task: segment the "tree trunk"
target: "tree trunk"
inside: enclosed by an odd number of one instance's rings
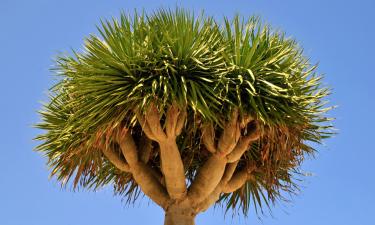
[[[195,214],[191,208],[182,208],[174,207],[170,209],[167,210],[165,214],[165,218],[164,225],[195,225],[195,221],[194,223],[195,217],[196,215]]]

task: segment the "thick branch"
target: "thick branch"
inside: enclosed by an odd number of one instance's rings
[[[259,139],[260,135],[260,132],[258,128],[257,128],[251,132],[246,136],[241,138],[232,152],[227,156],[228,162],[233,162],[238,161],[241,157],[249,148],[251,143]]]
[[[242,187],[248,180],[253,178],[252,172],[256,170],[256,168],[257,168],[255,163],[250,163],[252,164],[248,164],[245,168],[240,171],[236,172],[233,176],[223,187],[222,192],[225,193],[230,193],[235,191]]]
[[[208,197],[201,202],[195,206],[195,210],[198,212],[203,212],[205,211],[219,199],[220,195],[222,192],[222,185],[219,184],[211,193]]]
[[[238,120],[238,111],[237,109],[232,112],[232,114],[231,118],[225,126],[222,134],[218,142],[218,149],[222,155],[226,155],[232,151],[236,145],[238,140],[239,139],[241,134],[240,129],[240,124]]]
[[[164,208],[167,206],[169,199],[168,195],[166,191],[159,181],[155,177],[150,168],[144,163],[139,160],[138,157],[137,147],[135,143],[129,130],[123,129],[122,131],[117,133],[117,137],[116,138],[123,154],[125,158],[129,164],[131,172],[135,180],[145,194],[150,197],[153,201],[159,205]]]
[[[212,127],[207,125],[203,127],[202,136],[203,134],[203,143],[209,151],[214,152],[200,169],[197,174],[196,178],[190,187],[188,195],[192,202],[197,204],[207,198],[215,189],[220,182],[224,173],[227,162],[226,155],[231,152],[235,146],[240,136],[240,124],[238,120],[238,110],[234,110],[231,119],[225,124],[223,132],[219,138],[217,150],[215,149],[214,138],[214,131]]]
[[[202,127],[202,139],[203,143],[206,147],[206,148],[209,152],[214,153],[216,152],[215,139],[215,132],[212,124],[207,124]]]
[[[168,137],[169,138],[175,138],[176,136],[176,127],[179,115],[179,109],[178,109],[176,104],[172,104],[169,108],[167,112],[165,125],[166,129],[166,134]]]
[[[200,169],[198,173],[189,190],[188,195],[190,199],[193,203],[198,203],[204,200],[215,188],[219,183],[224,173],[225,168],[226,164],[226,159],[215,154],[210,157]]]
[[[215,132],[208,126],[203,127],[202,136],[203,144],[214,153],[200,170],[197,175],[195,180],[191,186],[188,195],[194,203],[198,205],[198,209],[203,210],[210,206],[209,205],[214,203],[219,197],[221,192],[235,189],[243,185],[244,174],[240,173],[233,176],[239,159],[249,147],[250,143],[260,137],[259,130],[257,126],[252,127],[246,136],[241,138],[241,128],[245,128],[253,119],[250,117],[244,117],[241,122],[239,119],[238,111],[234,110],[231,119],[226,124],[218,142],[217,150],[215,148],[215,144],[212,136]],[[215,162],[215,157],[220,158],[224,158],[219,162]],[[224,173],[224,169],[227,163],[229,163]],[[216,165],[211,165],[213,161]]]
[[[224,174],[220,182],[216,187],[208,196],[208,197],[198,204],[195,207],[197,211],[198,212],[202,212],[206,210],[219,199],[221,192],[222,194],[222,189],[225,184],[230,180],[235,170],[238,163],[239,162],[234,162],[236,163],[231,163],[227,164]]]
[[[150,104],[149,108],[146,113],[145,118],[152,133],[153,137],[155,137],[156,141],[159,142],[166,140],[167,137],[160,123],[160,115],[158,111],[158,110],[154,104]]]
[[[147,165],[142,162],[138,162],[138,163],[134,165],[131,169],[133,176],[137,183],[141,188],[144,193],[157,204],[161,206],[162,208],[166,208],[168,206],[169,198],[168,194],[165,189],[159,181],[154,175],[151,170]]]
[[[124,172],[130,172],[130,168],[128,164],[122,159],[119,156],[108,144],[106,147],[101,148],[104,155],[115,167]]]
[[[165,179],[166,186],[169,196],[173,199],[178,199],[186,195],[186,188],[184,167],[176,141],[177,134],[180,134],[186,117],[186,112],[184,111],[180,112],[176,105],[172,104],[167,112],[166,119],[166,132],[163,131],[160,122],[160,116],[157,108],[153,105],[150,106],[144,117],[139,114],[137,116],[140,123],[145,122],[142,126],[143,129],[147,129],[147,131],[144,130],[145,134],[151,139],[152,139],[159,143],[161,163],[161,169]]]
[[[202,212],[206,210],[220,198],[221,193],[231,193],[237,190],[243,186],[247,181],[254,178],[252,172],[256,170],[255,164],[252,164],[240,171],[235,173],[234,172],[237,166],[238,162],[234,162],[227,165],[225,172],[221,181],[206,199],[198,204],[194,206],[197,212]]]
[[[185,196],[187,191],[186,188],[184,168],[182,160],[175,140],[171,140],[165,142],[159,143],[160,149],[161,165],[162,173],[164,174],[166,186],[169,194],[172,199],[177,199],[181,198]]]
[[[245,169],[234,174],[232,178],[228,181],[226,185],[223,186],[222,192],[225,193],[230,193],[234,191],[243,186],[248,179],[248,173]]]
[[[221,182],[222,184],[226,184],[232,177],[235,171],[238,164],[238,161],[233,163],[228,163],[226,167],[225,172],[222,178]]]
[[[138,154],[137,147],[135,143],[131,134],[130,130],[129,130],[125,128],[118,132],[114,135],[117,135],[116,139],[125,158],[131,167],[138,163]]]
[[[187,112],[185,107],[184,109],[180,111],[180,114],[177,121],[176,126],[176,136],[180,135],[185,124],[187,116]]]
[[[142,115],[140,111],[135,111],[136,116],[138,121],[141,126],[143,131],[147,136],[150,139],[155,141],[157,140],[155,136],[153,134],[150,127],[145,118],[144,115]]]

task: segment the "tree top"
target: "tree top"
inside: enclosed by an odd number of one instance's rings
[[[291,163],[284,167],[288,171],[296,167],[306,153],[313,153],[314,150],[309,143],[314,142],[320,143],[322,139],[331,136],[329,120],[325,113],[331,108],[326,106],[325,98],[329,95],[329,88],[322,86],[322,76],[316,73],[317,66],[311,63],[295,40],[263,23],[258,17],[251,17],[246,20],[238,16],[233,19],[225,18],[220,22],[203,14],[196,15],[181,9],[174,10],[160,10],[148,15],[136,12],[131,16],[122,13],[119,19],[103,20],[98,28],[98,35],[93,34],[85,39],[83,50],[57,57],[54,70],[60,79],[50,92],[50,100],[40,112],[43,121],[36,126],[47,132],[36,138],[43,141],[37,148],[49,157],[49,163],[59,180],[66,181],[78,170],[75,185],[80,181],[82,185],[96,188],[113,181],[115,174],[114,169],[108,164],[97,170],[92,168],[92,173],[86,168],[91,159],[95,161],[99,153],[91,150],[99,135],[112,135],[116,127],[129,127],[137,140],[143,136],[135,114],[146,115],[151,106],[160,113],[160,120],[165,120],[168,108],[173,105],[187,114],[182,135],[184,139],[178,142],[178,146],[188,146],[191,151],[198,150],[201,136],[198,130],[207,125],[220,129],[233,113],[237,112],[242,120],[253,119],[264,135],[257,148],[269,148],[274,156],[260,156],[270,158],[268,171],[272,171],[281,158]],[[199,165],[199,156],[186,169],[192,176]],[[292,177],[280,173],[278,179],[292,183]],[[277,188],[269,188],[277,196]],[[87,172],[80,175],[80,167]]]

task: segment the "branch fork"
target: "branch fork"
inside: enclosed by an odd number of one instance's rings
[[[248,174],[251,174],[252,170],[246,170],[233,174],[241,157],[249,148],[251,143],[259,139],[261,134],[255,120],[249,116],[244,116],[241,120],[237,108],[232,113],[230,119],[225,123],[223,131],[216,144],[215,141],[215,132],[212,124],[206,124],[202,126],[202,142],[208,151],[212,154],[204,165],[200,169],[194,181],[189,189],[188,196],[198,211],[204,210],[218,199],[221,193],[231,190],[235,190],[241,187],[248,179]],[[247,125],[252,122],[256,124],[248,131],[246,135],[241,135],[241,130],[247,127]]]
[[[174,102],[165,113],[165,123],[161,125],[161,114],[155,105],[151,104],[145,112],[135,111],[137,119],[145,135],[137,145],[134,141],[131,132],[128,128],[118,128],[113,134],[113,141],[119,145],[123,158],[112,147],[106,140],[105,148],[101,148],[104,156],[117,168],[125,172],[131,173],[133,177],[144,193],[163,208],[167,209],[176,204],[187,205],[198,213],[205,210],[211,205],[218,200],[221,193],[230,193],[241,187],[246,181],[252,177],[252,172],[257,168],[253,165],[235,173],[239,161],[242,156],[249,148],[251,143],[259,139],[260,133],[258,125],[252,126],[244,136],[242,130],[247,127],[250,122],[257,122],[249,116],[240,118],[238,110],[233,110],[231,117],[224,125],[221,135],[216,139],[213,124],[206,124],[202,126],[202,143],[211,154],[206,162],[199,170],[192,184],[187,189],[184,167],[177,144],[176,139],[181,133],[186,120],[186,110],[179,108]],[[161,174],[153,170],[147,165],[152,149],[152,141],[157,142],[161,161]]]
[[[162,127],[160,120],[160,114],[157,108],[154,104],[151,104],[143,116],[138,110],[136,113],[137,118],[146,136],[158,143],[160,151],[161,163],[161,168],[165,181],[167,191],[171,199],[180,199],[185,197],[187,193],[187,189],[185,179],[185,173],[183,164],[179,150],[176,141],[177,136],[181,134],[186,118],[186,111],[179,109],[176,103],[173,103],[166,113],[165,125],[164,123],[165,131]]]

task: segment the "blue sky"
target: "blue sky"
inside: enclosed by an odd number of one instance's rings
[[[304,1],[298,0],[196,1],[177,1],[73,0],[58,1],[50,0],[0,0],[0,88],[1,119],[0,138],[0,225],[50,225],[85,225],[118,224],[141,225],[163,224],[163,211],[145,199],[131,207],[123,205],[120,198],[112,196],[111,187],[95,192],[63,190],[54,180],[48,180],[49,172],[41,155],[32,151],[37,143],[31,139],[40,132],[31,126],[39,120],[36,112],[40,107],[40,101],[45,100],[47,90],[54,81],[49,70],[53,64],[52,58],[62,51],[80,48],[84,37],[96,31],[95,25],[100,19],[119,15],[120,10],[131,12],[134,8],[150,10],[157,9],[161,6],[168,7],[182,6],[197,11],[204,9],[206,14],[216,16],[219,20],[223,15],[231,17],[236,13],[246,16],[257,14],[272,25],[285,31],[299,41],[313,62],[319,62],[319,72],[326,74],[325,81],[333,90],[332,103],[339,106],[330,114],[337,118],[335,124],[340,134],[318,147],[319,152],[315,159],[309,159],[304,165],[304,169],[315,174],[304,181],[301,194],[293,198],[292,202],[274,207],[274,215],[258,220],[255,214],[250,214],[248,218],[231,217],[230,213],[224,218],[221,209],[210,210],[197,217],[197,225],[246,224],[261,224],[265,225],[286,224],[290,225],[299,224],[309,225],[322,224],[360,225],[373,224],[375,209],[375,173],[374,122],[373,113],[375,109],[374,92],[375,76],[373,67],[375,63],[375,12],[375,0],[358,0]]]

